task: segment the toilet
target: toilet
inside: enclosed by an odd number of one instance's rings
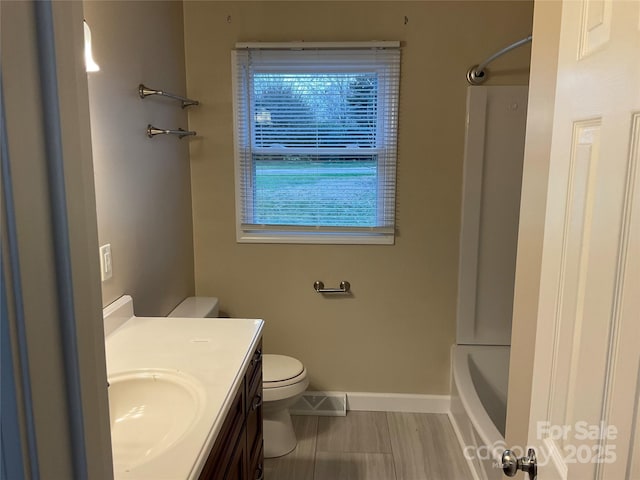
[[[295,449],[297,442],[290,415],[289,409],[298,399],[306,389],[309,383],[304,365],[297,359],[285,355],[263,354],[263,422],[264,458],[278,457],[288,453]],[[219,316],[218,297],[188,297],[167,316],[171,317],[194,318],[213,318]]]

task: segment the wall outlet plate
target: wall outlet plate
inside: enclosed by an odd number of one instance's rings
[[[111,248],[110,244],[106,244],[100,247],[100,258],[101,274],[101,278],[102,282],[103,282],[111,278],[113,274],[112,269],[112,263]]]

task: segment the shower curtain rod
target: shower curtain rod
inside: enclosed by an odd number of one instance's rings
[[[492,62],[496,59],[514,49],[532,41],[532,34],[511,44],[492,55],[478,65],[475,65],[470,68],[467,73],[467,81],[472,85],[479,85],[485,82],[487,78],[486,73],[484,69]]]

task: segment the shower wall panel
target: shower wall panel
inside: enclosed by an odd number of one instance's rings
[[[468,88],[463,197],[457,313],[457,344],[510,345],[518,224],[526,119],[528,86],[473,86]]]

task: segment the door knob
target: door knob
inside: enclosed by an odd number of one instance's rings
[[[528,457],[519,458],[510,450],[504,450],[502,457],[502,466],[504,474],[509,477],[514,477],[519,469],[529,474],[529,480],[536,480],[537,476],[537,461],[534,449],[530,448],[527,453]]]

